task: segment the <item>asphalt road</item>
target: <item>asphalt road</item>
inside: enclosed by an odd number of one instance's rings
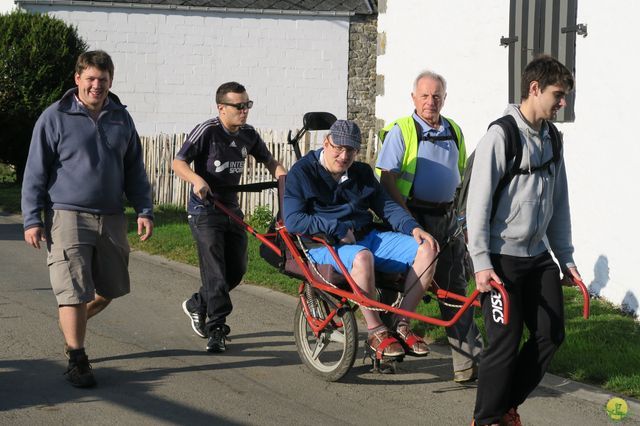
[[[0,412],[0,424],[82,424],[101,425],[124,424],[309,425],[362,424],[371,425],[469,425],[476,393],[475,385],[461,386],[451,382],[451,360],[445,347],[436,346],[427,359],[407,359],[395,375],[374,374],[360,359],[341,383],[325,383],[311,374],[298,358],[292,334],[296,298],[245,283],[232,292],[234,311],[229,320],[232,340],[225,354],[209,354],[204,349],[206,342],[194,334],[179,304],[198,287],[198,269],[141,253],[131,253],[132,294],[116,301],[104,312],[90,321],[86,345],[99,385],[92,389],[76,389],[67,384],[62,376],[67,362],[62,353],[63,340],[57,325],[57,307],[49,285],[44,250],[36,250],[24,244],[20,217],[0,215]],[[604,406],[611,395],[599,389],[547,375],[542,385],[519,410],[526,425],[567,425],[640,424],[640,403],[627,399],[630,414],[620,423],[608,419]]]

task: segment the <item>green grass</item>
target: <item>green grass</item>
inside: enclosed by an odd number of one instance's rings
[[[565,288],[566,340],[552,361],[549,372],[575,380],[600,386],[609,391],[636,398],[640,396],[640,323],[611,305],[598,299],[591,299],[591,316],[589,320],[582,319],[582,295],[574,288]],[[182,207],[165,206],[155,208],[154,236],[148,241],[141,244],[136,233],[133,210],[126,210],[130,220],[129,239],[133,248],[160,255],[176,261],[194,265],[198,264],[196,249],[186,219],[186,213]],[[297,294],[298,281],[285,276],[264,261],[259,255],[259,240],[249,236],[249,269],[244,281],[278,290],[293,295]],[[20,187],[15,184],[0,184],[0,211],[19,212]],[[441,342],[447,342],[443,328],[417,322],[415,327],[429,338]],[[435,302],[419,305],[418,311],[425,315],[439,317],[439,310]],[[257,230],[264,231],[264,219],[260,213],[255,219],[255,223],[249,221]],[[476,319],[480,329],[485,329],[477,311]]]
[[[579,381],[592,383],[602,386],[606,389],[628,395],[636,398],[640,397],[640,323],[632,317],[621,312],[610,304],[600,300],[591,299],[591,311],[589,320],[582,319],[582,296],[575,288],[565,288],[566,336],[565,341],[555,356],[550,367],[550,372]]]
[[[173,206],[155,207],[154,213],[155,217],[153,237],[148,241],[140,242],[136,232],[135,215],[132,209],[126,209],[129,217],[129,240],[132,248],[154,254],[162,255],[172,260],[192,265],[198,266],[197,248],[192,238],[184,208]],[[260,243],[258,239],[249,236],[248,246],[249,268],[244,278],[245,282],[253,283],[293,295],[297,294],[299,282],[280,273],[260,257],[259,252]],[[259,232],[265,232],[264,219],[258,216],[254,221],[248,220]]]
[[[136,216],[132,208],[128,208],[126,212],[128,217],[129,229],[129,241],[132,248],[136,250],[140,250],[152,254],[161,255],[169,259],[196,266],[198,265],[197,249],[191,235],[189,227],[186,220],[186,213],[183,208],[175,206],[163,206],[155,208],[154,213],[155,217],[153,234],[152,238],[144,242],[140,242],[137,232]]]

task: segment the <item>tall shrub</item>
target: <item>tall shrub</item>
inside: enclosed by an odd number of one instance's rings
[[[65,90],[74,86],[74,68],[77,57],[87,49],[87,44],[78,36],[76,28],[59,19],[43,14],[32,14],[20,11],[0,15],[0,160],[15,166],[17,179],[21,182],[23,174],[33,127],[40,113],[50,104],[61,97]]]

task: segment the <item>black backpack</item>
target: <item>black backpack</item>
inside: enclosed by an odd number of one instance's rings
[[[488,128],[494,125],[499,125],[503,130],[505,134],[505,149],[507,165],[512,158],[513,162],[511,169],[500,179],[492,198],[492,208],[490,220],[494,218],[501,193],[515,176],[521,174],[531,174],[539,170],[548,170],[552,163],[560,162],[562,154],[562,139],[560,133],[554,124],[546,120],[551,138],[553,157],[543,164],[529,169],[521,169],[520,166],[523,152],[523,148],[518,127],[514,117],[509,114],[496,120],[489,125]],[[459,192],[456,205],[459,216],[466,217],[466,205],[472,170],[475,150],[468,159],[460,191]]]

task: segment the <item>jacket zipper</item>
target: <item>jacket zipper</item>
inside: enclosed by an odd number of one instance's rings
[[[528,253],[530,257],[531,255],[532,249],[531,245],[533,241],[534,237],[536,237],[539,228],[541,209],[542,211],[542,204],[544,199],[545,189],[545,180],[543,176],[540,176],[541,185],[542,187],[540,191],[539,198],[538,209],[536,216],[536,225],[532,234],[529,240],[528,247]],[[541,148],[540,164],[543,164],[544,158],[544,149],[545,145],[544,140],[541,136]],[[531,167],[531,158],[529,158],[529,167]],[[534,177],[536,176],[532,173],[528,176]],[[542,170],[539,171],[542,172]]]

